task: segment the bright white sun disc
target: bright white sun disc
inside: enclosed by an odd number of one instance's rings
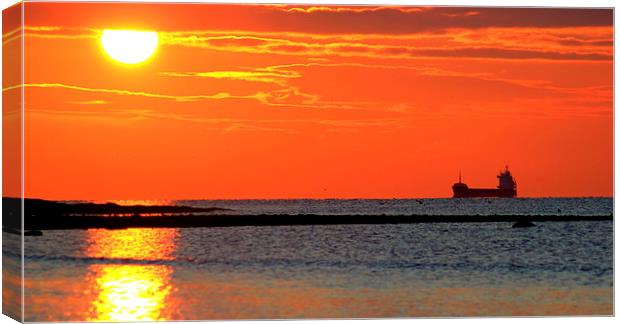
[[[155,51],[158,45],[158,36],[157,32],[151,31],[117,30],[103,30],[100,40],[104,51],[113,59],[126,64],[135,64],[140,63],[148,59]]]

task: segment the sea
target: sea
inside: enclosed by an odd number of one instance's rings
[[[24,313],[26,321],[105,321],[271,319],[377,318],[521,316],[613,315],[613,220],[587,221],[537,222],[533,228],[512,228],[512,222],[286,226],[199,228],[157,228],[66,230],[44,230],[42,236],[24,236]],[[483,198],[476,199],[236,200],[192,200],[167,202],[176,205],[228,208],[228,214],[343,215],[524,215],[613,215],[613,198]],[[3,261],[5,269],[19,269],[19,236],[3,232]],[[5,300],[19,297],[19,275],[17,270],[5,277],[4,307],[14,307]]]

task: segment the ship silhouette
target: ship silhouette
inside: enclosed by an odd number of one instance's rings
[[[466,198],[489,197],[505,197],[509,198],[516,197],[517,193],[517,185],[506,165],[505,170],[500,172],[497,176],[499,180],[499,184],[497,188],[469,188],[466,184],[462,182],[460,171],[459,174],[459,182],[452,186],[454,198]]]

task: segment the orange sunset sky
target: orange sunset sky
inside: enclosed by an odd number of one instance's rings
[[[519,196],[612,196],[613,186],[613,12],[609,9],[573,9],[445,7],[369,7],[106,3],[28,3],[24,4],[25,196],[55,199],[338,198],[448,197],[461,169],[464,182],[473,187],[496,187],[496,173],[508,163],[517,181]],[[103,52],[99,39],[103,29],[133,29],[158,31],[160,47],[146,62],[132,66],[113,61]],[[6,53],[17,50],[21,42],[20,31],[3,29],[3,48]],[[4,81],[4,97],[17,96],[20,88]]]

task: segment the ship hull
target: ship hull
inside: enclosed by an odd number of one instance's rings
[[[453,188],[454,198],[469,198],[492,197],[500,197],[511,198],[516,196],[516,190],[512,189],[473,188]]]

